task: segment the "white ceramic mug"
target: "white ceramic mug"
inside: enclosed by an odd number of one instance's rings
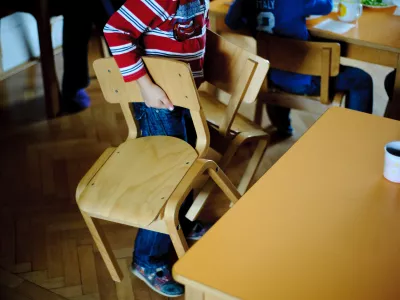
[[[341,0],[339,4],[339,9],[338,16],[339,20],[346,22],[351,22],[355,21],[362,15],[363,7],[360,0]]]
[[[396,183],[400,183],[400,141],[389,142],[385,147],[385,154],[384,173],[384,177],[388,180]]]

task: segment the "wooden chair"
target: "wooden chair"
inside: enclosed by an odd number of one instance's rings
[[[223,170],[227,167],[240,146],[248,142],[256,142],[257,146],[246,168],[237,189],[241,195],[247,190],[267,147],[268,135],[262,128],[238,113],[239,108],[243,102],[251,103],[255,101],[261,86],[268,71],[269,65],[268,61],[229,42],[208,29],[204,74],[206,82],[221,91],[229,94],[229,100],[225,103],[218,98],[218,93],[214,93],[204,90],[200,91],[200,101],[205,113],[209,125],[219,132],[220,136],[228,140],[229,144],[221,159],[218,163]],[[212,181],[208,181],[196,198],[194,204],[187,214],[188,219],[194,220],[215,186]]]
[[[343,106],[345,99],[345,94],[340,92],[333,94],[330,91],[330,78],[339,74],[340,60],[340,45],[337,43],[330,43],[301,41],[269,35],[264,33],[260,33],[257,38],[258,54],[270,61],[271,68],[302,74],[312,75],[321,77],[321,91],[320,96],[312,96],[292,94],[286,93],[276,88],[264,86],[260,95],[267,104],[277,105],[295,109],[304,110],[320,114],[324,112],[331,106]]]
[[[189,109],[193,120],[197,135],[197,142],[195,150],[185,142],[177,138],[165,136],[155,136],[138,138],[138,131],[130,109],[130,102],[142,102],[141,94],[136,82],[125,83],[113,58],[99,59],[93,65],[104,95],[107,102],[120,104],[129,130],[128,140],[116,148],[107,149],[82,179],[77,188],[76,197],[79,208],[112,277],[116,281],[121,281],[122,274],[97,219],[101,219],[164,233],[169,234],[179,258],[184,254],[188,247],[178,220],[178,213],[182,203],[192,188],[193,181],[206,172],[234,204],[239,199],[240,194],[214,161],[204,159],[209,147],[209,133],[204,115],[198,100],[198,93],[189,66],[185,63],[166,59],[145,57],[144,62],[154,81],[164,89],[174,105]]]

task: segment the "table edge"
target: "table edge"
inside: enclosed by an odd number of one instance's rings
[[[210,293],[218,297],[218,299],[225,300],[240,300],[240,298],[235,297],[207,285],[203,283],[198,282],[194,280],[189,279],[183,276],[177,274],[175,270],[174,271],[175,267],[174,265],[173,272],[173,278],[178,282],[184,285],[185,286],[189,286],[199,291],[200,292]]]

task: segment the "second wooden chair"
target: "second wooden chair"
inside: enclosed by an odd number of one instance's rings
[[[267,147],[268,135],[261,127],[237,112],[243,103],[251,103],[255,101],[269,68],[268,61],[237,46],[211,31],[207,29],[207,42],[204,71],[205,82],[218,90],[215,94],[204,90],[200,91],[200,100],[208,122],[211,127],[219,132],[219,136],[227,140],[228,144],[227,150],[222,153],[222,157],[219,163],[220,167],[225,170],[240,147],[245,143],[254,142],[257,146],[241,178],[238,188],[240,195],[246,192],[253,178]],[[203,206],[215,186],[210,180],[205,185],[197,197],[194,204],[187,214],[188,219],[194,220],[197,216],[198,208]],[[229,100],[225,102],[218,95],[219,91],[229,95]]]
[[[281,106],[300,110],[304,110],[320,114],[324,112],[331,106],[344,106],[345,94],[341,92],[333,93],[330,88],[330,78],[339,75],[340,61],[340,45],[337,43],[331,43],[302,41],[274,36],[263,33],[258,33],[257,40],[258,54],[263,57],[269,60],[272,68],[290,72],[321,77],[321,90],[319,96],[313,96],[292,94],[284,92],[277,88],[271,86],[267,86],[267,81],[261,91],[260,98],[268,104]]]

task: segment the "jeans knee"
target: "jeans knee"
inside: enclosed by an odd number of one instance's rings
[[[389,97],[391,97],[393,93],[394,88],[395,74],[396,74],[395,71],[394,71],[387,75],[387,76],[384,83],[385,89]]]
[[[370,74],[369,74],[363,70],[359,70],[357,73],[357,81],[359,84],[359,85],[363,87],[367,87],[372,89],[373,85],[373,80]]]

